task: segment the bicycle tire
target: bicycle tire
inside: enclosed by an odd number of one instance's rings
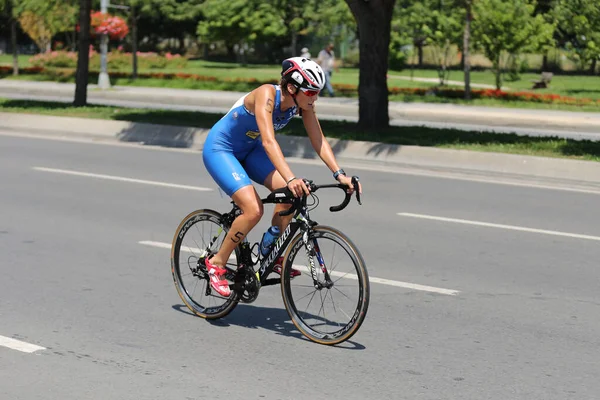
[[[215,211],[207,209],[195,210],[189,214],[182,220],[177,229],[173,239],[171,253],[171,266],[172,274],[175,286],[180,297],[189,310],[198,316],[207,319],[218,319],[226,316],[236,307],[239,301],[239,294],[232,290],[231,294],[227,299],[219,296],[211,296],[213,297],[225,300],[221,306],[209,307],[204,306],[194,299],[190,289],[184,283],[182,277],[182,266],[180,262],[180,258],[185,237],[192,227],[200,222],[209,221],[222,229],[222,233],[227,234],[228,229],[221,222],[221,214]],[[222,240],[214,244],[209,251],[216,252],[222,243]],[[185,246],[184,251],[194,253],[198,252],[193,250],[205,250],[207,249],[192,248]],[[198,278],[198,282],[204,281],[204,290],[206,290],[206,285],[211,285],[207,278]],[[239,250],[236,246],[235,252],[236,256],[236,260],[239,260]],[[191,269],[189,259],[186,267]],[[196,258],[200,258],[202,254],[195,254]]]
[[[309,236],[309,240],[317,239],[328,239],[340,245],[351,259],[356,275],[348,276],[348,273],[339,278],[350,277],[358,282],[358,293],[355,310],[347,323],[337,331],[329,332],[320,331],[310,324],[298,309],[293,294],[292,285],[298,278],[291,279],[290,268],[303,268],[293,263],[299,253],[305,247],[302,239],[303,233],[296,235],[286,250],[282,272],[282,279],[281,288],[284,305],[293,323],[300,332],[313,342],[326,345],[333,345],[341,343],[352,337],[358,330],[364,321],[368,308],[370,296],[370,290],[368,274],[365,263],[358,249],[347,236],[335,228],[320,225],[313,228]],[[306,279],[314,289],[312,277],[309,272]],[[321,307],[325,306],[323,298],[327,299],[327,292],[324,297],[320,294],[322,301]],[[332,303],[334,303],[333,294],[329,293]],[[326,317],[324,312],[320,322]],[[331,290],[324,287],[322,290]],[[320,271],[318,263],[316,268]],[[311,319],[315,316],[309,314]],[[336,276],[341,276],[336,271]]]

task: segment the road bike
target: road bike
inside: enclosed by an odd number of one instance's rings
[[[295,327],[310,340],[322,344],[333,345],[346,341],[356,333],[365,319],[369,303],[370,291],[367,269],[363,258],[358,249],[344,233],[332,227],[321,225],[310,218],[309,212],[318,206],[319,200],[315,193],[319,190],[327,188],[341,188],[345,194],[344,202],[330,208],[331,213],[341,211],[349,204],[352,196],[342,184],[315,185],[312,181],[305,180],[311,194],[295,198],[287,187],[276,190],[260,201],[264,204],[291,204],[290,208],[279,215],[293,215],[289,224],[282,232],[267,255],[263,257],[259,249],[259,243],[250,244],[246,237],[236,248],[225,266],[227,272],[225,276],[230,283],[231,293],[228,297],[221,296],[211,288],[204,260],[217,252],[233,222],[243,211],[233,202],[233,210],[223,214],[207,209],[193,211],[182,220],[177,229],[172,243],[171,258],[172,274],[177,291],[185,304],[194,314],[207,319],[223,318],[231,312],[239,302],[250,303],[256,300],[263,286],[280,285],[284,305]],[[280,278],[269,278],[277,259],[283,255]],[[357,202],[362,205],[358,188],[358,177],[352,177]],[[292,268],[302,272],[299,276],[292,277],[290,273]],[[313,203],[307,205],[309,197],[313,199]]]

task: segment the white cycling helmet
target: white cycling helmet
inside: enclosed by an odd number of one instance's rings
[[[289,80],[289,82],[300,88],[319,91],[323,89],[325,85],[325,75],[320,65],[310,59],[302,57],[292,57],[283,61],[282,66],[282,77]]]

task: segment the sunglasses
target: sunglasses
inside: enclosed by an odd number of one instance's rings
[[[311,97],[318,95],[320,91],[316,90],[311,90],[303,88],[301,88],[301,90],[306,96]]]

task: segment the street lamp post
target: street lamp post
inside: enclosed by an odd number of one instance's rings
[[[100,47],[101,49],[101,67],[98,82],[98,87],[103,90],[109,89],[111,85],[109,76],[107,70],[107,58],[108,38],[108,34],[102,34]],[[105,15],[108,11],[109,0],[101,0],[101,12]]]

